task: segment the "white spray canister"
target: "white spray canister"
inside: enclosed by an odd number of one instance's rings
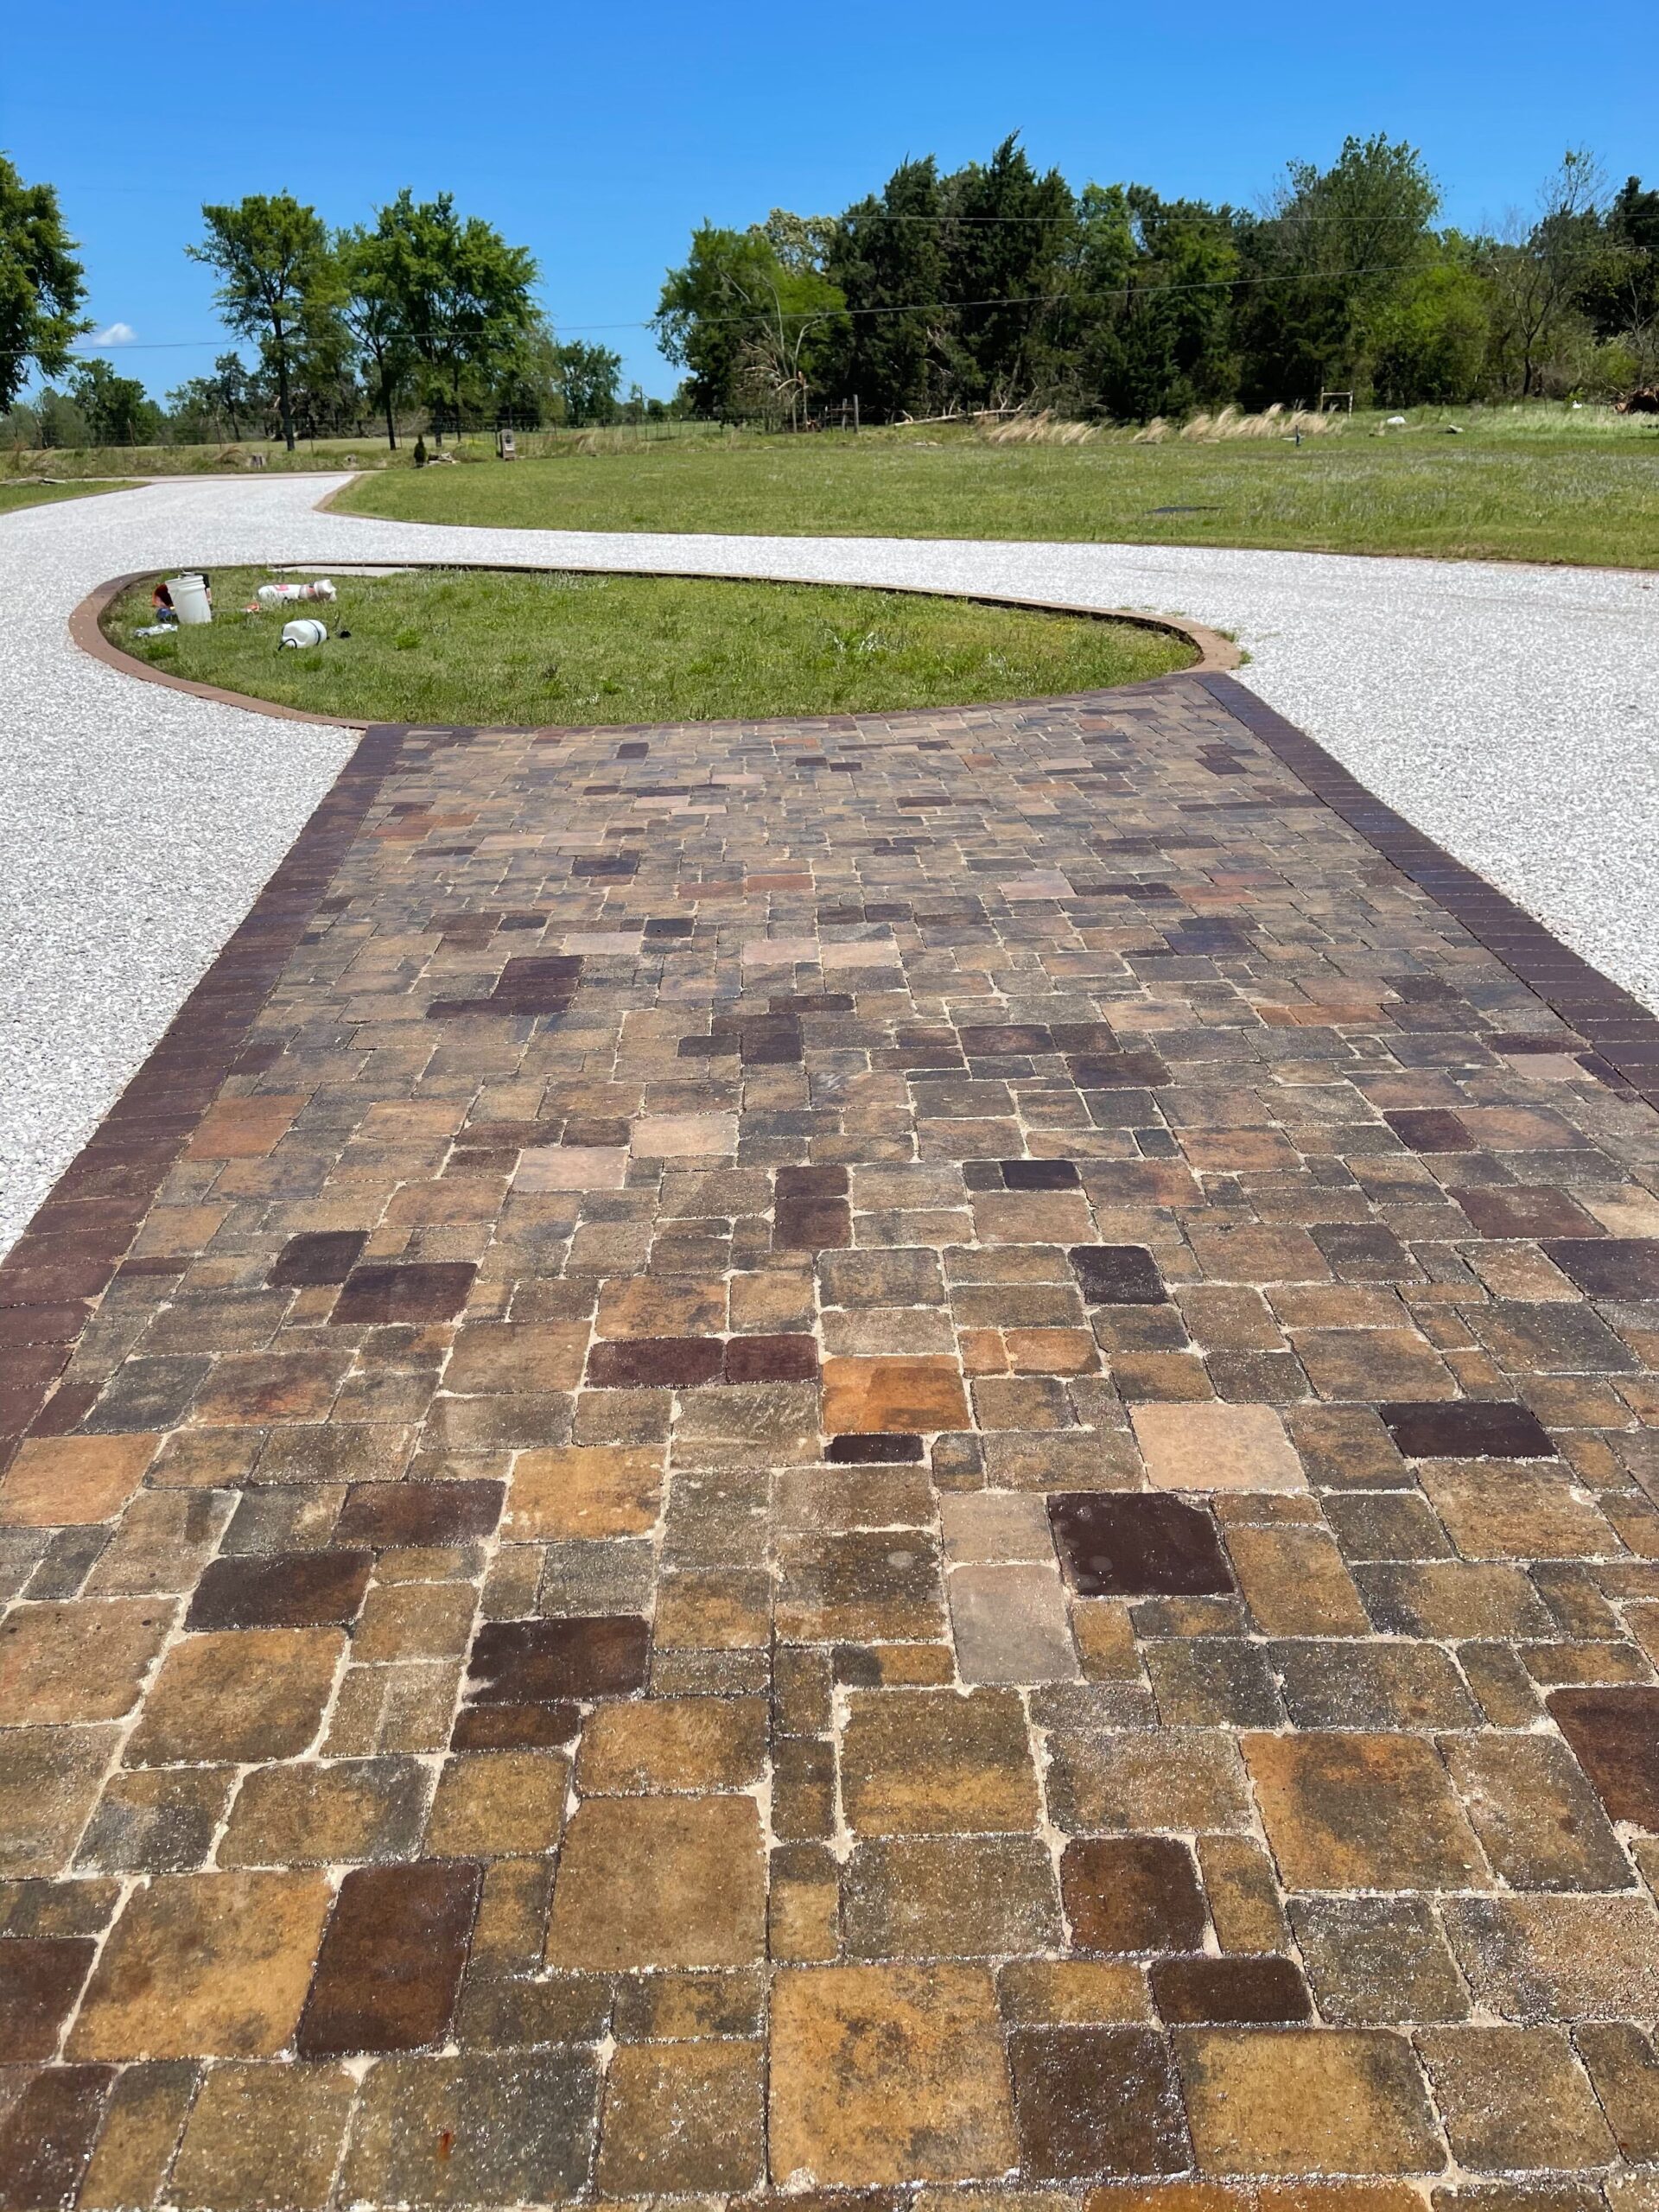
[[[283,604],[318,601],[331,603],[338,597],[334,583],[327,578],[302,583],[291,582],[282,583],[270,582],[258,587],[257,596],[263,606],[270,609]]]
[[[212,620],[212,607],[206,582],[200,573],[189,572],[168,580],[168,591],[180,625],[188,626],[208,624]]]
[[[284,626],[281,636],[281,646],[304,649],[319,645],[327,640],[328,634],[326,626],[315,618],[301,618],[289,622]]]

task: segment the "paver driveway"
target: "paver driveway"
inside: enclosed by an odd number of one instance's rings
[[[1536,977],[1535,992],[1298,779],[1308,759],[1228,680],[1182,678],[1092,700],[878,720],[603,733],[378,732],[118,1110],[1,1271],[13,1427],[33,1419],[0,1484],[10,1607],[0,1630],[0,1968],[8,2091],[0,2206],[395,2204],[852,2190],[1018,2181],[1033,2204],[1332,2207],[1648,2205],[1659,2145],[1658,1514],[1659,1120],[1615,997],[1462,887],[1468,917]]]

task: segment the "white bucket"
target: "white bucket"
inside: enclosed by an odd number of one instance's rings
[[[168,589],[179,624],[188,626],[208,624],[212,620],[212,606],[204,578],[198,573],[193,572],[168,580]]]
[[[313,618],[302,618],[288,622],[283,627],[281,637],[281,646],[305,649],[319,645],[327,640],[328,633],[325,624]]]

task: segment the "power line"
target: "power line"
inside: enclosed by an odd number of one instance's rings
[[[1149,285],[1122,280],[1103,286],[1105,293],[1143,299],[1197,291],[1255,288],[1274,283],[1344,283],[1357,276],[1402,273],[1414,264],[1401,263],[1325,272],[1300,270]],[[874,306],[825,308],[805,313],[782,311],[790,321],[952,312],[1000,307],[1041,306],[1077,300],[1075,289],[1046,294]],[[72,346],[67,350],[76,358],[103,359],[108,354],[162,350],[196,350],[226,342],[225,332],[215,336],[192,340],[130,341],[103,349]],[[569,323],[553,318],[556,331],[652,330],[668,310],[650,318],[630,321]],[[759,309],[743,313],[695,316],[700,323],[747,322],[754,321]],[[399,334],[416,340],[450,336],[442,333]],[[0,356],[3,359],[29,358],[22,348]]]

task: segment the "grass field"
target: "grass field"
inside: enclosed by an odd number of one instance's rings
[[[0,478],[0,515],[27,507],[130,488],[125,483],[103,481],[91,481],[72,484],[49,484]]]
[[[997,444],[952,429],[927,428],[797,437],[735,436],[633,444],[625,438],[569,440],[558,457],[364,477],[334,503],[345,512],[425,522],[589,530],[1130,542],[1477,557],[1648,568],[1659,566],[1659,427],[1653,420],[1555,409],[1412,416],[1406,429],[1378,432],[1362,417],[1340,435],[1308,440],[1142,443],[1114,433],[1080,445]]]
[[[112,642],[169,672],[345,720],[451,723],[609,725],[842,712],[877,712],[1061,694],[1137,681],[1187,665],[1193,656],[1184,640],[1141,626],[867,590],[672,579],[423,572],[377,580],[337,576],[338,604],[286,611],[321,616],[332,633],[327,645],[305,652],[278,649],[283,615],[241,613],[269,570],[214,571],[215,621],[152,641],[132,636],[150,620],[149,582],[129,590],[107,612],[104,627]]]

